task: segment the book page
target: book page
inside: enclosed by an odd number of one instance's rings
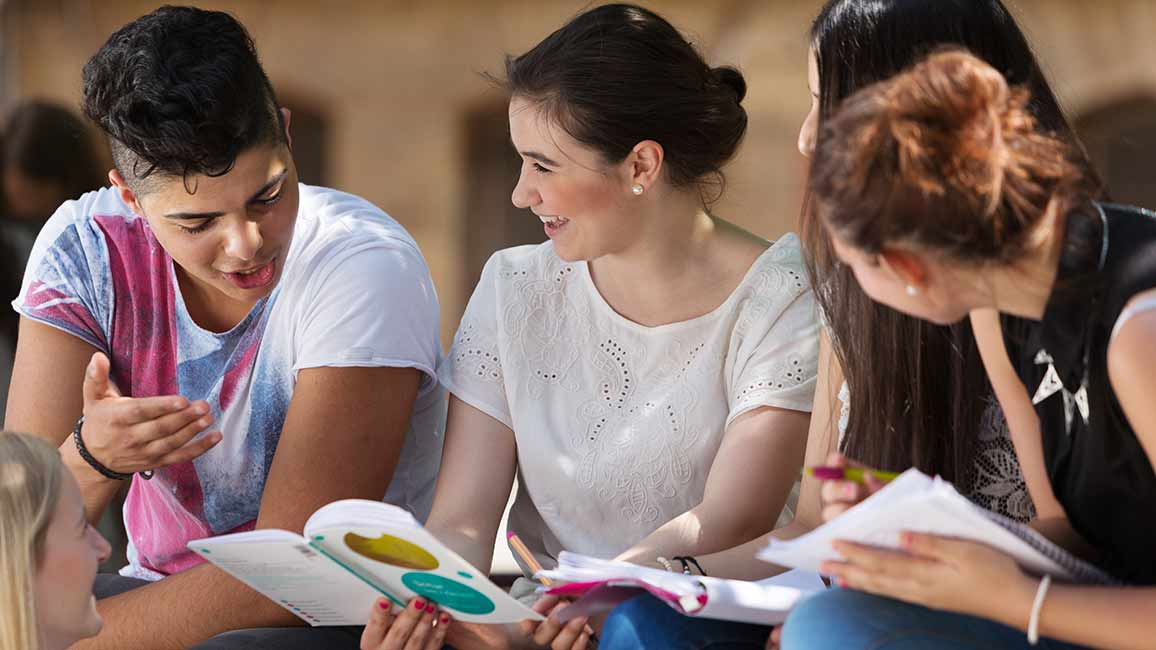
[[[382,594],[308,545],[302,537],[286,531],[263,530],[189,542],[189,548],[194,552],[313,626],[364,625],[368,620],[374,601]]]
[[[404,510],[384,503],[361,500],[346,500],[330,504],[318,510],[305,526],[310,545],[353,573],[387,591],[404,603],[416,596],[425,597],[460,621],[494,624],[543,619],[540,615],[511,597],[479,571],[427,532]]]
[[[624,600],[644,592],[649,593],[685,615],[767,625],[780,624],[795,604],[808,595],[826,588],[815,572],[792,571],[758,582],[730,580],[665,571],[614,560],[604,560],[564,551],[560,554],[558,568],[539,573],[561,584],[550,588],[547,592],[577,596],[578,600],[563,610],[559,618],[564,621],[575,616],[604,613]]]
[[[705,606],[689,615],[763,625],[776,625],[783,622],[793,607],[802,599],[818,590],[814,588],[805,590],[790,586],[771,584],[767,581],[755,582],[716,579],[705,577],[699,578],[708,595]]]
[[[844,540],[891,549],[900,549],[899,536],[905,531],[978,541],[1010,555],[1027,571],[1037,575],[1048,574],[1064,580],[1097,583],[1111,582],[1111,578],[1094,567],[1076,558],[1029,528],[984,510],[961,495],[947,482],[929,477],[913,469],[905,472],[878,492],[838,517],[802,536],[787,541],[772,539],[768,547],[758,553],[759,558],[779,565],[818,571],[822,561],[843,559],[831,546],[833,541]]]

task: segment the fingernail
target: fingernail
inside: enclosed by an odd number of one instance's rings
[[[197,426],[201,427],[202,428],[206,427],[212,422],[207,418],[202,418],[196,422]]]
[[[425,602],[419,599],[414,602],[414,606],[416,610],[421,610],[425,608]]]
[[[911,546],[913,539],[913,535],[909,532],[904,532],[900,534],[900,542],[902,546],[907,547]]]
[[[836,579],[836,584],[841,588],[846,588],[847,586],[847,582],[843,577],[842,579],[841,577]]]
[[[435,608],[434,604],[431,602],[426,605],[425,610],[428,614],[434,612]]]
[[[198,403],[193,406],[194,413],[199,414],[204,414],[208,412],[208,406],[203,403]]]
[[[379,609],[384,610],[388,610],[389,608],[389,604],[384,600],[379,600],[377,604],[378,604]]]
[[[450,620],[450,616],[446,613],[442,613],[438,620],[439,620],[439,623],[443,625],[448,624]]]
[[[845,497],[850,498],[855,498],[857,495],[858,489],[856,485],[851,483],[849,483],[844,486],[843,492]]]

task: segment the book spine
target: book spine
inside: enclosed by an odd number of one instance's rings
[[[387,597],[394,603],[404,609],[406,607],[406,603],[400,600],[367,578],[355,569],[344,562],[327,551],[320,545],[310,540],[309,546],[316,550],[323,555],[368,585],[376,591]]]

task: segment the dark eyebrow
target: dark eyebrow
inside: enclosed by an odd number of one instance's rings
[[[258,200],[270,190],[280,183],[284,179],[288,172],[288,168],[284,169],[277,175],[271,179],[255,193],[252,196],[249,201],[251,203]]]
[[[556,162],[543,154],[533,151],[520,151],[519,153],[524,156],[535,160],[548,166],[556,167],[561,166]]]
[[[514,144],[511,137],[510,143],[521,156],[527,157],[535,160],[548,166],[552,166],[557,167],[561,165],[543,154],[532,150],[526,151],[517,150],[517,148]]]
[[[217,211],[218,212],[194,213],[184,213],[182,212],[172,213],[164,215],[166,219],[179,220],[194,220],[216,218],[224,215],[226,213]]]
[[[224,216],[225,212],[215,211],[216,212],[195,213],[177,212],[164,215],[166,219],[181,220],[194,220],[209,219]],[[249,203],[255,202],[284,179],[289,169],[286,168],[266,183],[249,199]]]

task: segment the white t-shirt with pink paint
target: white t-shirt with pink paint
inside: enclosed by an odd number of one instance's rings
[[[136,217],[114,190],[105,188],[64,204],[43,228],[30,258],[20,295],[12,304],[23,316],[70,333],[109,355],[113,378],[123,394],[139,397],[174,394],[208,401],[223,442],[193,461],[160,469],[152,480],[134,477],[124,509],[130,564],[121,573],[151,580],[182,571],[201,561],[184,546],[192,539],[252,529],[299,370],[318,367],[411,367],[424,374],[401,456],[384,500],[408,508],[423,521],[428,512],[439,462],[444,424],[444,395],[435,374],[440,355],[438,303],[428,268],[415,242],[400,224],[364,199],[330,189],[300,185],[300,209],[279,285],[230,331],[215,334],[198,326],[187,313],[168,253],[158,244],[145,219]]]

